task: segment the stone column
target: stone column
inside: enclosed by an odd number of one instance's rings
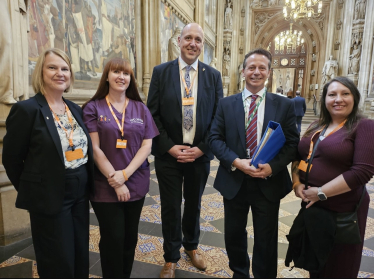
[[[349,43],[351,40],[352,35],[352,31],[351,27],[353,22],[353,13],[355,6],[355,0],[346,0],[344,6],[344,15],[342,19],[343,23],[342,42],[346,42],[342,44],[340,55],[341,59],[340,60],[341,75],[346,76],[347,76],[348,72],[349,60],[348,58],[350,54],[350,50],[351,44]]]
[[[361,102],[361,106],[368,95],[370,91],[371,82],[372,82],[370,74],[373,61],[372,50],[373,46],[374,24],[374,17],[370,14],[374,9],[374,1],[367,1],[366,6],[366,12],[362,45],[361,56],[360,75],[359,73],[358,88],[362,97]]]
[[[142,43],[143,39],[142,26],[142,16],[141,0],[135,0],[135,19],[136,39],[135,37],[136,45],[136,71],[138,87],[139,87],[142,92],[143,90],[143,62],[142,57],[143,59]]]
[[[222,73],[223,67],[223,62],[222,58],[223,52],[223,40],[224,20],[224,14],[226,1],[224,0],[218,0],[217,3],[217,25],[216,30],[217,34],[216,41],[216,52],[217,62],[216,69]]]
[[[238,68],[239,62],[238,64],[239,48],[239,42],[240,28],[241,10],[242,6],[240,6],[240,1],[233,1],[233,17],[232,38],[233,38],[231,44],[231,59],[230,80],[229,95],[231,95],[237,93]]]
[[[149,41],[150,33],[149,12],[149,1],[151,0],[142,0],[142,16],[143,20],[142,25],[142,30],[144,35],[142,38],[142,47],[143,51],[141,54],[143,58],[143,92],[146,98],[147,98],[149,90],[151,77],[150,68],[150,61],[149,56],[150,58],[149,52],[150,52],[149,48],[150,40]]]
[[[194,14],[195,22],[199,24],[202,28],[204,31],[205,27],[205,1],[195,1],[195,9]],[[199,57],[199,60],[205,62],[204,59],[204,51],[203,49]]]
[[[327,24],[327,28],[326,39],[327,37],[326,44],[326,54],[331,56],[334,52],[334,42],[335,42],[334,38],[335,28],[336,16],[339,11],[338,10],[337,0],[334,0],[330,2],[329,16],[328,21],[331,24]]]

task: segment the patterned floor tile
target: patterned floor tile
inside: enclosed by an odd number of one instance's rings
[[[216,194],[205,195],[202,197],[201,206],[201,218],[205,220],[206,221],[213,221],[215,220],[224,218],[224,213],[223,196],[218,193],[214,193]]]
[[[363,247],[362,255],[365,256],[370,257],[374,257],[374,251],[366,247]]]
[[[296,197],[293,191],[290,192],[290,193],[281,200],[281,204],[284,204],[289,202],[298,201],[298,200],[301,201],[300,198]]]
[[[367,221],[365,233],[365,240],[369,239],[373,237],[374,237],[374,219],[369,217],[367,217]]]
[[[200,226],[200,230],[202,231],[206,231],[218,233],[223,233],[220,231],[208,222],[205,223],[201,223]]]
[[[360,271],[358,275],[358,278],[374,278],[374,274],[373,273],[363,272]]]
[[[27,262],[31,261],[32,260],[16,256],[14,256],[12,257],[0,264],[0,268],[7,267],[7,266],[11,266]]]

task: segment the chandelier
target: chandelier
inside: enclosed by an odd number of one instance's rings
[[[309,20],[312,16],[316,16],[322,12],[322,1],[320,0],[285,0],[285,5],[283,8],[283,12],[285,20],[295,20],[295,21],[300,18],[306,18]],[[313,6],[317,4],[318,3],[317,11],[316,12]]]
[[[285,46],[295,48],[300,45],[304,43],[304,39],[301,37],[302,33],[302,31],[297,32],[297,30],[293,31],[292,27],[293,23],[290,23],[290,29],[282,32],[275,37],[275,48],[280,50],[284,48]]]

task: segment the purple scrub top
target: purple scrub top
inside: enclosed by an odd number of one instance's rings
[[[157,127],[147,107],[141,102],[130,100],[125,112],[124,133],[124,139],[127,140],[127,149],[116,149],[116,140],[121,138],[121,133],[116,122],[113,117],[104,97],[103,99],[91,101],[86,105],[83,111],[83,120],[90,133],[94,132],[98,132],[100,143],[100,147],[115,170],[121,170],[126,168],[135,156],[140,148],[144,139],[152,139],[159,134]],[[135,201],[144,197],[149,190],[150,178],[150,172],[148,159],[143,163],[134,173],[125,184],[128,187],[131,197],[129,201]],[[115,191],[109,184],[106,177],[95,167],[94,181],[95,185],[95,193],[91,195],[90,200],[96,202],[119,202]],[[113,110],[121,124],[122,112],[118,112],[112,105]]]

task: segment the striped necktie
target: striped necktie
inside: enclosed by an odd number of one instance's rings
[[[193,126],[193,105],[189,105],[187,106],[183,106],[184,114],[184,118],[183,127],[188,131],[190,131]],[[186,69],[185,74],[185,80],[187,88],[190,88],[190,83],[191,83],[189,74],[192,66],[188,65],[184,68]],[[187,93],[185,89],[184,96],[185,97],[187,97]],[[192,96],[192,89],[191,87],[190,96],[191,98]]]
[[[251,121],[248,126],[247,130],[246,131],[246,147],[247,151],[249,148],[250,152],[250,157],[252,158],[254,152],[257,146],[257,110],[256,110]],[[259,96],[255,94],[252,94],[251,98],[251,102],[248,114],[248,120],[249,120],[256,107],[256,100]]]

